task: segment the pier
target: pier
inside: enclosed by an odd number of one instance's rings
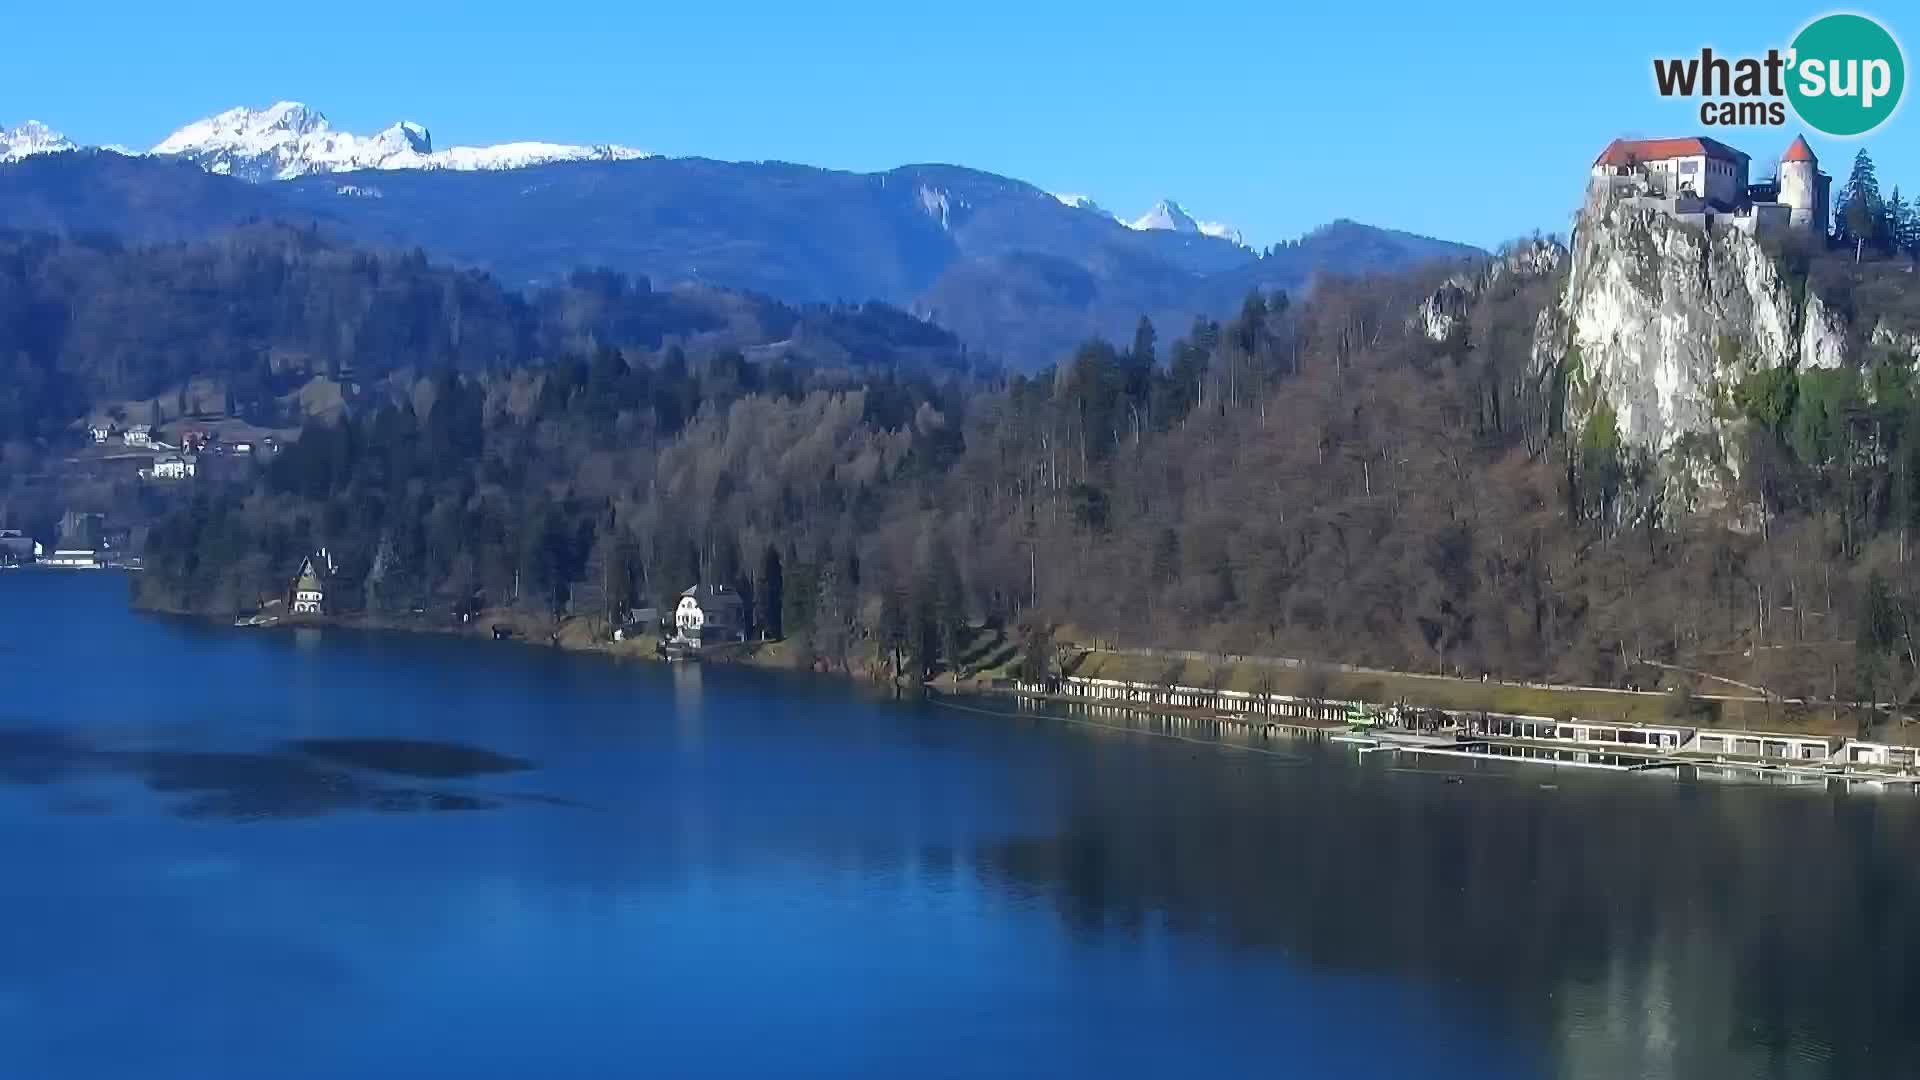
[[[1160,685],[1070,676],[1045,683],[1014,683],[1008,688],[1023,699],[1060,705],[1091,718],[1157,717],[1188,734],[1201,736],[1303,738],[1352,746],[1360,757],[1381,753],[1454,760],[1488,761],[1631,774],[1661,774],[1679,778],[1722,779],[1920,793],[1920,748],[1816,734],[1697,728],[1668,724],[1616,723],[1476,712],[1466,713],[1172,684]]]

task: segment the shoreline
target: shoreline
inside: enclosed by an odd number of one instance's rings
[[[237,630],[340,629],[355,632],[398,633],[554,650],[664,666],[672,663],[654,652],[658,639],[650,635],[625,641],[604,640],[579,623],[563,622],[558,628],[538,627],[539,620],[518,613],[494,610],[478,613],[466,624],[440,624],[421,618],[364,616],[279,616],[268,622],[240,625],[221,614],[129,599],[131,612],[188,620],[208,626]],[[857,658],[838,666],[826,662],[796,663],[783,652],[788,639],[774,641],[737,643],[684,662],[826,676],[856,683],[899,689],[970,695],[991,692],[977,679],[934,679],[917,688],[908,682],[890,679]],[[514,633],[507,638],[494,637],[494,626],[509,626]]]
[[[1449,740],[1381,724],[1354,725],[1333,716],[1332,701],[1297,702],[1308,707],[1292,718],[1200,700],[1153,701],[1150,694],[1094,697],[1065,688],[1088,680],[1070,675],[1053,691],[981,675],[911,684],[876,676],[868,665],[797,664],[778,652],[784,641],[752,643],[689,662],[828,676],[858,686],[926,697],[931,704],[959,706],[942,698],[1006,697],[1019,704],[1011,715],[1026,715],[1034,704],[1056,708],[1055,719],[1153,735],[1150,729],[1073,717],[1074,710],[1148,719],[1193,730],[1180,738],[1234,748],[1247,748],[1231,735],[1354,743],[1361,755],[1377,752],[1489,762],[1634,773],[1657,769],[1672,777],[1691,769],[1696,776],[1745,774],[1807,785],[1828,781],[1920,792],[1920,778],[1904,769],[1862,769],[1843,762],[1771,761],[1692,753],[1649,753],[1628,747],[1458,734]],[[232,629],[340,629],[358,633],[404,633],[529,646],[667,666],[669,662],[655,653],[653,636],[627,641],[600,640],[583,624],[563,624],[539,636],[521,631],[536,620],[512,613],[481,614],[464,624],[433,625],[419,619],[358,616],[284,616],[267,623],[239,626],[211,613],[129,601],[131,611]],[[495,638],[494,626],[513,626],[513,637]]]

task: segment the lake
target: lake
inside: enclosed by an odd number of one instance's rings
[[[1900,795],[1845,795],[1494,764],[1417,769],[1334,745],[1186,741],[1045,717],[885,700],[842,680],[725,668],[624,663],[515,644],[333,630],[247,631],[129,613],[120,576],[0,573],[0,1078],[158,1078],[800,1076],[1804,1077],[1913,1075],[1920,1057],[1920,802]]]

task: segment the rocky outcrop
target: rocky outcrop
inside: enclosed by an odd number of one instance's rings
[[[1844,339],[1819,303],[1799,304],[1760,243],[1733,229],[1702,230],[1661,213],[1599,198],[1587,203],[1577,223],[1563,311],[1567,324],[1568,425],[1577,432],[1602,412],[1610,415],[1623,444],[1662,457],[1691,436],[1719,437],[1729,419],[1732,388],[1757,369],[1841,363]]]
[[[1536,237],[1509,246],[1471,271],[1453,275],[1423,300],[1412,321],[1425,337],[1434,342],[1443,341],[1465,323],[1475,302],[1501,284],[1551,276],[1561,268],[1568,255],[1565,246],[1550,238]]]
[[[1569,275],[1559,314],[1564,321],[1559,366],[1565,377],[1566,425],[1578,437],[1599,419],[1608,423],[1623,453],[1644,455],[1649,483],[1622,512],[1727,511],[1736,528],[1751,524],[1755,508],[1732,505],[1727,498],[1744,467],[1741,456],[1748,419],[1738,390],[1759,372],[1783,369],[1800,372],[1857,368],[1882,355],[1920,364],[1920,336],[1879,324],[1867,338],[1868,356],[1852,355],[1859,334],[1804,278],[1786,278],[1772,240],[1760,240],[1724,224],[1705,229],[1654,209],[1627,205],[1595,194],[1577,217]]]
[[[1456,276],[1441,285],[1423,301],[1413,319],[1414,324],[1428,340],[1435,342],[1444,341],[1464,324],[1469,315],[1475,294],[1467,280],[1461,276]]]
[[[1868,338],[1868,347],[1881,354],[1900,359],[1913,365],[1920,366],[1920,329],[1897,329],[1882,319],[1877,321]]]
[[[1537,237],[1510,245],[1467,271],[1452,275],[1424,299],[1408,321],[1411,328],[1433,343],[1444,343],[1457,334],[1465,335],[1476,306],[1487,300],[1505,300],[1529,288],[1552,289],[1552,279],[1564,270],[1569,250],[1555,238]],[[1527,357],[1506,374],[1514,402],[1519,407],[1530,450],[1541,450],[1558,423],[1553,404],[1558,400],[1557,383],[1567,335],[1565,314],[1556,303],[1546,303],[1534,314]]]

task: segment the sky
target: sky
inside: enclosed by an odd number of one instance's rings
[[[1741,56],[1782,45],[1825,7],[1751,0],[1738,9],[1614,1],[1576,17],[1531,0],[1287,4],[1193,0],[1175,5],[974,2],[938,6],[841,0],[830,4],[582,2],[440,4],[348,1],[288,8],[258,4],[90,0],[85,4],[19,4],[7,14],[8,55],[0,65],[0,127],[37,118],[83,143],[150,147],[179,125],[229,107],[297,99],[324,112],[337,128],[368,133],[405,118],[428,126],[437,147],[528,139],[629,145],[669,155],[794,162],[864,172],[924,161],[963,164],[1090,197],[1129,218],[1168,196],[1202,220],[1226,221],[1261,246],[1340,217],[1488,246],[1535,230],[1565,232],[1592,160],[1613,136],[1713,134],[1752,154],[1760,176],[1801,127],[1706,130],[1694,105],[1655,96],[1650,60],[1714,49]],[[1859,145],[1874,154],[1883,187],[1920,191],[1920,107],[1911,104],[1863,141],[1811,138],[1826,171],[1842,176]],[[1920,15],[1884,3],[1859,9],[1920,42]]]

